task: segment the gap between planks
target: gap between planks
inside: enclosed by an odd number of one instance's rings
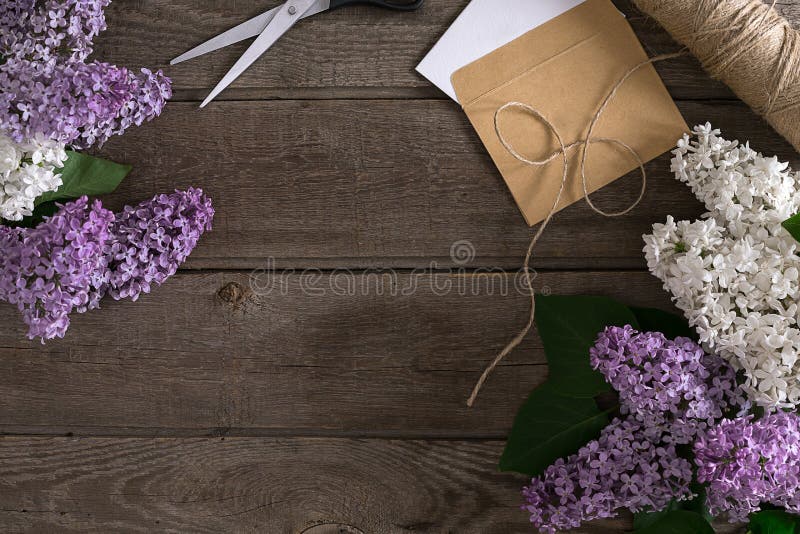
[[[0,438],[39,437],[64,437],[87,438],[91,437],[114,438],[165,438],[188,439],[263,438],[305,438],[416,441],[500,442],[505,442],[508,437],[508,432],[484,432],[466,433],[462,431],[422,432],[411,432],[384,430],[371,432],[367,431],[328,430],[322,429],[292,429],[280,428],[276,429],[244,427],[181,428],[169,427],[103,427],[37,426],[0,425]],[[545,364],[530,364],[541,366]]]
[[[346,101],[419,100],[450,101],[449,97],[431,85],[420,87],[380,87],[374,88],[360,87],[346,88],[340,87],[290,88],[230,88],[216,98],[213,102],[291,101],[317,101],[340,100]],[[194,88],[182,89],[176,88],[170,101],[174,103],[201,103],[213,88],[202,89]],[[716,102],[723,103],[740,102],[732,94],[730,98],[715,96],[707,98],[674,96],[673,101],[680,102],[712,103]],[[452,105],[459,105],[455,101]]]

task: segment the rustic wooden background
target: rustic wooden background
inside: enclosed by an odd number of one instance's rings
[[[66,339],[44,345],[27,341],[15,309],[0,307],[0,531],[48,532],[485,533],[531,532],[518,495],[525,478],[497,472],[495,466],[518,406],[547,373],[540,342],[534,334],[495,373],[472,411],[463,403],[485,363],[526,321],[527,297],[498,291],[519,267],[530,235],[506,188],[460,109],[414,72],[414,67],[468,1],[431,0],[418,14],[398,14],[367,7],[345,9],[301,22],[214,104],[200,112],[196,105],[245,48],[240,45],[167,70],[174,81],[175,97],[161,119],[108,143],[101,153],[136,167],[119,191],[105,200],[114,208],[178,187],[201,186],[214,198],[216,223],[180,274],[140,302],[105,303],[102,310],[76,317]],[[640,237],[654,221],[699,216],[702,206],[668,173],[668,155],[647,166],[651,184],[644,203],[628,217],[606,221],[580,203],[559,214],[537,250],[538,287],[565,294],[604,294],[638,305],[670,307],[668,296],[645,270]],[[185,49],[273,5],[270,1],[190,0],[116,0],[107,12],[110,29],[101,38],[97,57],[131,66],[161,67]],[[708,121],[759,149],[799,163],[793,149],[720,84],[709,79],[691,57],[657,66],[689,124]],[[662,30],[622,0],[621,7],[651,55],[678,49]],[[633,175],[600,192],[597,202],[609,208],[629,203],[640,184]],[[467,266],[453,262],[450,247],[459,241],[476,252]],[[629,524],[626,519],[592,525],[581,532],[619,532]],[[270,274],[273,291],[253,291],[250,280]],[[778,8],[800,22],[800,3],[785,1]],[[416,281],[415,292],[392,291]]]

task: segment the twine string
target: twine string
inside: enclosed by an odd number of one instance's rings
[[[660,55],[641,62],[630,69],[616,82],[604,99],[590,121],[585,138],[566,144],[560,132],[540,111],[527,104],[514,101],[506,103],[495,112],[494,119],[495,132],[503,146],[515,159],[532,167],[545,166],[559,157],[562,161],[562,175],[558,190],[548,214],[535,232],[529,244],[523,265],[523,272],[530,299],[530,311],[526,325],[520,331],[495,357],[485,369],[475,385],[467,402],[468,407],[472,407],[485,382],[501,361],[523,341],[534,325],[536,308],[535,292],[530,270],[535,247],[557,211],[567,184],[569,173],[569,152],[574,149],[583,149],[580,164],[580,174],[583,191],[583,198],[594,212],[605,217],[616,217],[624,215],[636,208],[645,195],[647,186],[647,175],[642,159],[636,150],[622,140],[604,137],[593,137],[595,127],[618,91],[632,75],[645,66],[661,61],[674,58],[686,54],[682,51],[676,53]],[[641,172],[641,187],[638,197],[626,208],[617,212],[606,212],[595,205],[591,199],[586,174],[586,164],[590,145],[598,143],[610,144],[621,148],[628,152],[636,162]],[[532,116],[546,127],[556,140],[558,145],[557,149],[543,158],[534,160],[523,155],[510,143],[504,134],[500,120],[504,113],[513,109],[521,110]]]

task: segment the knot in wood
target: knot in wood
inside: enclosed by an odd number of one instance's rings
[[[232,306],[233,308],[237,308],[241,307],[247,297],[247,293],[246,289],[242,287],[242,285],[236,282],[229,282],[217,291],[217,295],[221,301]]]

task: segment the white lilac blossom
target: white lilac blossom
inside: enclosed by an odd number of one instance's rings
[[[685,135],[673,152],[672,169],[678,179],[688,184],[709,211],[698,221],[675,221],[670,215],[664,224],[654,224],[652,234],[644,236],[644,250],[650,271],[661,280],[698,334],[703,347],[718,354],[745,375],[745,391],[757,404],[769,408],[793,408],[800,404],[800,333],[798,299],[800,295],[800,260],[797,242],[780,224],[800,211],[800,194],[797,189],[798,175],[775,157],[766,157],[745,145],[723,139],[718,131],[707,124],[694,128],[694,136]]]
[[[44,193],[56,190],[63,183],[57,170],[63,166],[67,158],[64,144],[40,138],[29,140],[19,143],[0,132],[0,218],[12,221],[18,221],[32,213],[36,199]]]

